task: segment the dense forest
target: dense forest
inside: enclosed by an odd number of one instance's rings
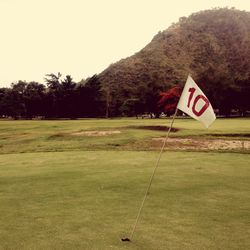
[[[22,117],[31,118],[35,117],[56,118],[99,117],[131,116],[146,113],[153,114],[157,117],[162,111],[170,115],[178,98],[172,95],[177,88],[180,92],[189,73],[208,97],[218,114],[227,116],[233,113],[245,116],[250,109],[250,13],[233,9],[222,8],[203,11],[193,14],[187,18],[185,17],[180,18],[178,23],[172,24],[168,29],[158,33],[147,46],[134,55],[111,65],[101,73],[76,84],[69,75],[62,79],[61,74],[49,74],[45,76],[45,85],[40,83],[20,81],[12,84],[10,88],[0,88],[0,116],[12,117],[17,118]],[[169,104],[162,105],[162,97]]]

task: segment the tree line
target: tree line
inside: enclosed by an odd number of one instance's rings
[[[45,85],[34,81],[28,82],[22,80],[12,84],[10,88],[0,88],[0,117],[11,117],[15,119],[24,118],[28,119],[37,118],[51,119],[60,118],[65,118],[76,119],[76,118],[132,116],[137,116],[147,114],[152,117],[158,117],[162,113],[168,116],[173,114],[183,88],[179,85],[165,89],[158,83],[149,85],[140,85],[133,88],[127,89],[122,92],[111,89],[109,85],[102,84],[98,76],[95,75],[78,83],[74,82],[72,77],[68,75],[63,79],[60,73],[56,74],[48,74],[45,78]],[[220,88],[218,85],[214,92],[214,85],[209,85],[203,86],[206,94],[219,115],[229,116],[234,112],[241,116],[246,116],[250,108],[250,90],[248,82],[243,82],[235,87]],[[115,99],[112,91],[116,91]]]
[[[78,83],[74,82],[72,77],[68,75],[63,79],[61,73],[55,74],[52,73],[45,76],[45,84],[33,81],[29,82],[20,80],[16,83],[12,83],[10,88],[0,88],[0,117],[11,117],[15,119],[26,118],[24,119],[41,118],[49,119],[60,118],[66,118],[75,119],[75,118],[102,117],[135,116],[146,113],[157,118],[164,109],[158,103],[160,97],[159,93],[160,89],[156,91],[146,86],[140,89],[139,94],[132,93],[137,88],[126,90],[126,94],[116,96],[115,106],[110,92],[115,90],[104,84],[102,84],[97,75],[91,77]]]
[[[82,117],[95,117],[102,116],[104,112],[103,103],[100,91],[100,83],[95,75],[85,82],[81,83],[74,82],[72,77],[68,74],[63,80],[60,73],[56,74],[48,74],[45,79],[46,85],[32,81],[33,82],[20,81],[12,84],[10,88],[0,88],[0,117],[26,118],[30,119],[35,117],[48,118],[70,118],[72,119]]]

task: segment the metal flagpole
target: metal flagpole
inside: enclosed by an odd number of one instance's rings
[[[170,132],[172,128],[174,121],[175,118],[178,110],[177,106],[169,128],[165,138],[162,146],[157,160],[148,184],[145,194],[140,207],[136,218],[135,223],[130,234],[129,238],[123,238],[120,240],[125,241],[131,241],[132,239],[136,228],[142,211],[144,204],[149,193],[150,188],[152,184],[154,177],[160,161],[161,157],[167,141],[169,137]]]

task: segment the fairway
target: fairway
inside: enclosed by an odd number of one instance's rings
[[[121,242],[121,237],[127,237],[132,227],[156,160],[159,154],[159,148],[150,146],[151,139],[164,136],[166,131],[159,130],[139,129],[135,126],[163,126],[169,125],[170,120],[163,119],[157,120],[128,119],[100,120],[91,119],[72,121],[0,121],[0,249],[127,249],[157,250],[170,249],[250,249],[250,181],[250,159],[249,150],[245,148],[234,150],[185,150],[172,148],[164,152],[149,195],[132,242],[128,243]],[[250,131],[250,119],[226,119],[217,120],[210,130],[204,130],[199,123],[189,119],[178,119],[174,125],[179,132],[171,133],[171,137],[184,138],[202,138],[209,141],[214,136],[227,140],[236,138],[247,142]],[[121,131],[107,136],[74,136],[74,134],[86,131]]]

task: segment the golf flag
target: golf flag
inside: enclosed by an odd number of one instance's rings
[[[180,98],[178,103],[177,108],[190,116],[195,119],[203,123],[207,129],[212,123],[213,123],[216,118],[212,107],[208,99],[207,98],[191,77],[192,76],[188,76],[187,80]]]

